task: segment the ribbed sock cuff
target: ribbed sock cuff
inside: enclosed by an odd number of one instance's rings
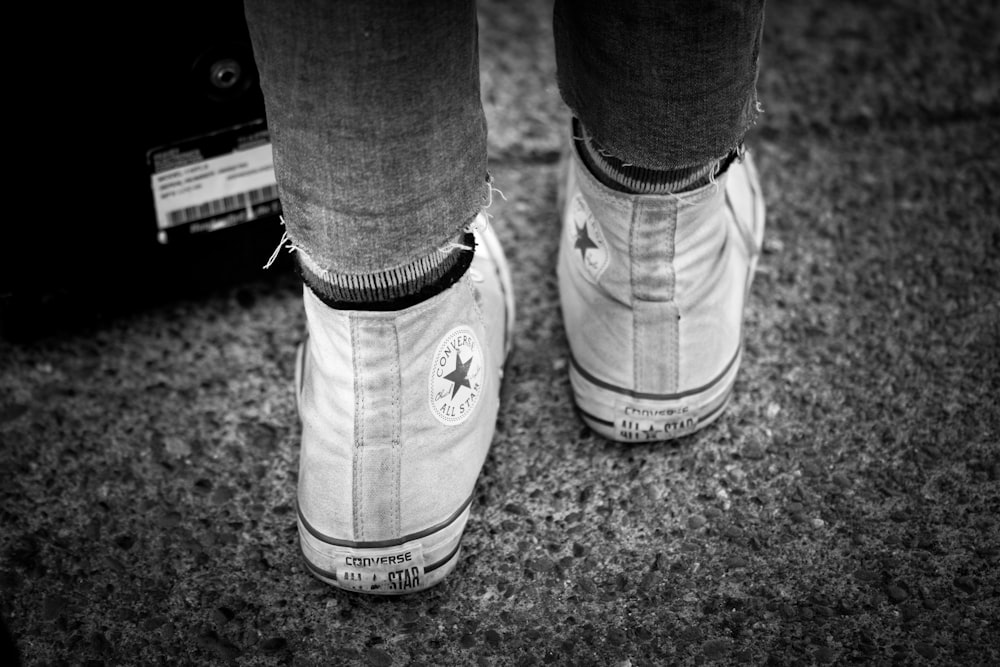
[[[574,119],[574,139],[579,147],[582,160],[594,176],[606,186],[619,191],[634,194],[660,194],[679,193],[696,189],[709,183],[725,171],[738,154],[738,149],[732,152],[722,160],[713,160],[705,164],[668,170],[658,170],[629,164],[610,154],[589,137],[578,120]]]
[[[461,239],[462,246],[446,252],[438,252],[405,265],[380,272],[365,274],[342,274],[323,269],[302,252],[297,253],[297,267],[303,281],[323,303],[332,308],[346,310],[392,311],[409,307],[436,296],[456,283],[468,269],[474,256],[475,240],[473,233],[465,233]]]

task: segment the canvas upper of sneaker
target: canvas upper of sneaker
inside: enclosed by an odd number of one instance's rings
[[[578,385],[586,381],[607,397],[583,397],[607,404],[605,419],[611,422],[635,407],[633,399],[683,402],[685,396],[702,392],[729,375],[739,362],[744,302],[763,232],[763,206],[750,158],[735,162],[715,183],[677,195],[635,195],[612,190],[594,178],[574,150],[569,162],[563,206],[563,228],[558,269],[562,310]],[[713,408],[721,397],[712,395]]]
[[[362,548],[403,543],[453,519],[468,507],[476,480],[494,434],[509,319],[509,278],[490,229],[478,235],[479,247],[469,271],[454,286],[426,301],[403,310],[391,312],[333,310],[321,302],[307,287],[304,292],[308,337],[300,370],[298,401],[303,430],[298,482],[298,503],[301,522],[312,536],[326,543]]]

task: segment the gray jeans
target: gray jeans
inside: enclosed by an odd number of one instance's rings
[[[293,2],[245,0],[245,12],[261,80],[288,238],[318,265],[337,273],[368,274],[408,264],[435,252],[476,216],[489,198],[485,120],[480,99],[476,6],[474,0],[297,0]],[[741,142],[756,113],[756,81],[764,0],[557,0],[553,20],[560,94],[599,145],[625,161],[650,168],[667,169],[705,163],[724,156]]]

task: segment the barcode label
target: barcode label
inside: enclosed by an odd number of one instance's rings
[[[219,198],[193,206],[178,210],[171,211],[167,213],[168,226],[172,227],[239,210],[245,209],[250,206],[277,199],[278,195],[277,187],[273,185]]]
[[[158,228],[157,238],[162,243],[200,233],[216,231],[281,212],[270,143],[256,143],[247,147],[241,147],[238,140],[244,129],[236,128],[232,133],[212,136],[213,147],[201,149],[194,138],[181,145],[165,148],[162,153],[151,153],[151,165],[170,163],[169,159],[157,160],[162,154],[172,159],[177,164],[151,173],[151,184]],[[228,152],[217,150],[224,140],[229,140],[234,147]],[[201,160],[189,159],[191,155],[212,155]],[[181,161],[177,155],[187,156]]]

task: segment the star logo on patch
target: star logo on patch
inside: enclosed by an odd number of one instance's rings
[[[454,370],[444,376],[444,379],[453,383],[451,397],[454,398],[460,387],[465,386],[471,390],[471,386],[468,377],[470,366],[473,360],[471,355],[467,361],[463,362],[460,354],[456,353],[456,366]]]
[[[574,245],[574,248],[580,250],[581,254],[581,259],[585,262],[587,250],[592,249],[596,249],[599,247],[591,238],[588,232],[586,223],[581,226],[576,227],[576,237]]]
[[[564,239],[567,249],[572,248],[571,252],[579,251],[581,264],[587,277],[593,281],[598,281],[611,261],[607,243],[600,225],[581,193],[577,193],[570,205],[564,225],[565,226]]]
[[[484,352],[474,331],[468,325],[460,325],[448,332],[440,341],[430,362],[428,372],[428,407],[431,413],[438,421],[447,426],[458,425],[470,417],[486,390],[485,358]]]

